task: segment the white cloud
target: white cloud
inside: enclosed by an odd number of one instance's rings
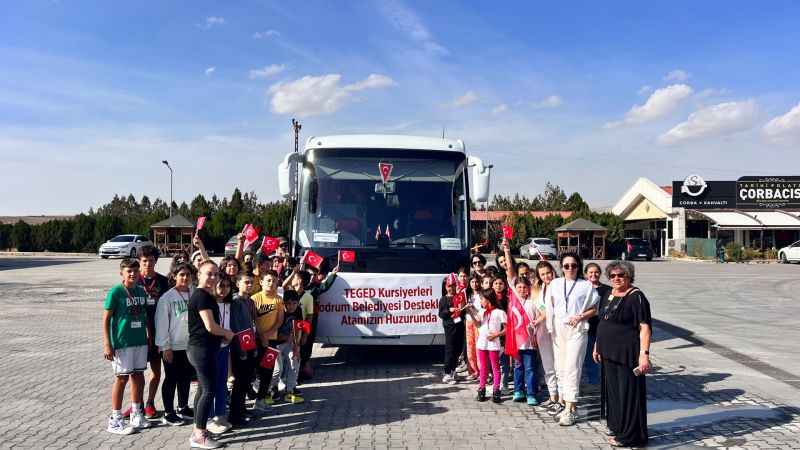
[[[387,76],[378,74],[371,74],[365,79],[344,87],[345,90],[352,92],[368,89],[383,88],[392,86],[396,84],[393,79]]]
[[[473,103],[478,100],[478,96],[475,92],[470,90],[464,94],[454,99],[451,104],[452,106],[457,108],[466,106]]]
[[[285,64],[273,64],[260,69],[253,69],[249,71],[248,77],[251,79],[259,79],[268,78],[278,74],[285,70]]]
[[[562,98],[557,95],[551,95],[539,101],[533,103],[532,107],[539,109],[555,108],[561,106],[563,102]]]
[[[344,86],[340,86],[341,74],[328,74],[319,76],[305,76],[294,81],[277,83],[270,87],[267,92],[271,97],[270,102],[272,112],[279,114],[295,114],[299,117],[307,117],[316,115],[333,113],[350,101],[354,92],[391,86],[395,84],[392,79],[384,75],[372,74],[363,80]]]
[[[427,52],[445,55],[449,53],[447,49],[435,41],[432,35],[415,12],[400,1],[386,0],[378,3],[379,9],[387,20],[399,31],[418,44]]]
[[[663,77],[664,81],[671,82],[680,82],[688,80],[692,74],[680,69],[676,69],[669,72],[668,74]]]
[[[800,138],[800,103],[799,103],[786,113],[771,120],[763,127],[763,131],[771,140],[780,141],[791,137]]]
[[[691,140],[716,136],[722,136],[745,130],[753,126],[757,117],[757,106],[753,100],[739,102],[726,102],[704,108],[690,114],[687,120],[677,125],[659,137],[658,142],[664,145],[669,145]]]
[[[215,72],[216,68],[215,66],[210,66],[212,67],[208,67],[205,71],[205,75],[208,77],[212,75]]]
[[[492,114],[497,115],[507,112],[509,108],[507,104],[503,103],[496,106],[491,110]]]
[[[643,85],[637,92],[638,94],[642,96],[647,94],[652,91],[652,87],[649,85]]]
[[[202,28],[209,29],[216,26],[220,26],[225,24],[226,22],[225,18],[220,16],[210,16],[205,18],[204,22],[200,25]]]
[[[626,113],[625,118],[621,121],[612,122],[605,124],[604,128],[613,128],[626,125],[642,124],[663,117],[676,109],[680,102],[690,96],[693,92],[690,86],[683,84],[676,84],[658,89],[652,93],[646,102],[642,105],[635,105]]]
[[[271,29],[269,30],[256,32],[252,35],[253,39],[264,39],[274,37],[279,37],[281,33],[276,30]]]

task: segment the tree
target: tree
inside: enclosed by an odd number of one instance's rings
[[[13,226],[9,224],[0,224],[0,249],[8,249],[11,245],[11,233]]]
[[[31,231],[31,226],[20,219],[13,227],[11,231],[11,243],[13,247],[17,249],[17,251],[31,251],[33,246]]]
[[[566,209],[573,212],[578,213],[590,211],[589,205],[584,201],[579,193],[575,192],[569,198],[566,202]]]
[[[566,208],[567,197],[563,190],[560,186],[552,184],[548,181],[546,184],[544,192],[537,197],[540,203],[541,208],[546,211],[560,211]]]
[[[210,215],[211,210],[208,202],[202,194],[198,194],[192,201],[190,205],[190,215],[194,218],[202,216],[206,216]]]

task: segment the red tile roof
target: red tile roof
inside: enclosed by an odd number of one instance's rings
[[[488,221],[502,221],[506,216],[514,214],[527,215],[542,218],[552,215],[559,215],[563,218],[568,218],[573,215],[572,211],[488,211]],[[476,221],[483,221],[487,220],[487,211],[472,211],[470,215],[471,220]]]
[[[661,189],[665,191],[667,193],[671,195],[673,194],[673,191],[672,186],[661,186]]]

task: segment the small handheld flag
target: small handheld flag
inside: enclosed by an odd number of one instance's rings
[[[253,328],[249,328],[237,334],[238,341],[240,349],[245,352],[255,350],[256,348],[255,334],[252,329]]]
[[[206,216],[202,216],[198,217],[196,225],[196,231],[198,232],[203,228],[206,221]]]
[[[280,351],[276,349],[271,347],[267,347],[265,352],[260,362],[261,367],[268,369],[274,368],[275,363]]]
[[[323,257],[312,251],[308,250],[305,255],[302,262],[311,266],[319,270],[324,259]]]
[[[502,227],[503,237],[508,240],[512,240],[513,238],[513,227],[510,225],[503,225]]]

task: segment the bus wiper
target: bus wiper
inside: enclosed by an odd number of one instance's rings
[[[421,242],[417,242],[401,241],[399,242],[392,242],[391,246],[402,246],[404,247],[409,246],[413,247],[420,246],[428,250],[432,250],[432,244]]]

